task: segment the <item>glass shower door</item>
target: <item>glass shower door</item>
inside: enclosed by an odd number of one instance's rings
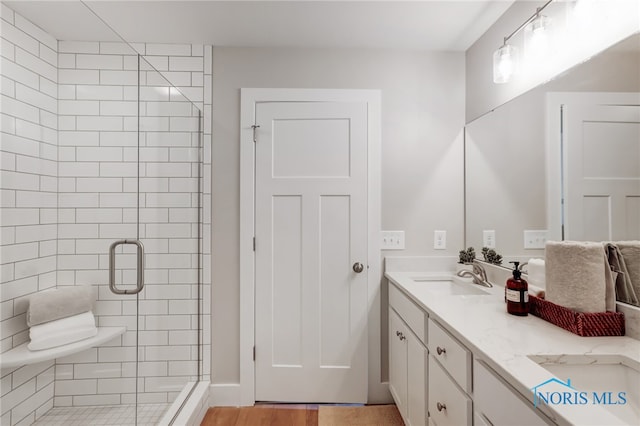
[[[117,418],[121,424],[135,425],[137,393],[138,314],[136,288],[142,284],[138,264],[143,257],[136,244],[119,244],[114,246],[110,256],[110,248],[115,241],[133,242],[139,239],[137,178],[138,172],[138,54],[123,42],[108,39],[83,46],[73,42],[59,42],[60,49],[76,61],[59,70],[61,78],[59,108],[57,213],[58,231],[57,286],[90,285],[95,289],[96,301],[93,311],[98,328],[124,327],[123,334],[101,345],[56,360],[54,407],[70,409],[70,420],[91,424],[103,420]],[[115,53],[94,55],[84,53],[88,46],[96,50],[110,48]],[[117,73],[105,68],[109,63],[123,64]],[[89,72],[79,70],[80,66],[96,68]],[[109,289],[111,285],[123,293],[118,295]],[[91,418],[85,418],[88,412],[93,413]]]
[[[199,109],[174,87],[141,56],[139,69],[138,176],[138,221],[141,241],[145,248],[145,285],[138,297],[138,423],[146,423],[154,409],[144,404],[172,404],[178,396],[184,396],[200,376],[200,336],[201,216],[201,115]]]

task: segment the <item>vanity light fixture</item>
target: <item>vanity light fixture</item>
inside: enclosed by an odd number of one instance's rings
[[[502,46],[493,53],[493,75],[494,83],[506,83],[510,81],[512,76],[516,74],[519,66],[519,53],[517,47],[507,42],[524,28],[525,30],[525,54],[528,46],[534,47],[542,51],[549,44],[548,33],[549,19],[540,13],[554,0],[549,0],[542,6],[537,8],[536,12],[509,35],[505,38]],[[526,40],[528,31],[532,34],[528,44]]]

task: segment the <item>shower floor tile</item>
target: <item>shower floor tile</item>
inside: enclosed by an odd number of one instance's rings
[[[76,407],[56,407],[51,409],[42,417],[33,424],[36,426],[80,426],[99,425],[124,426],[135,425],[135,406],[131,405],[124,406],[98,406]],[[155,426],[160,420],[166,411],[170,406],[170,404],[143,404],[138,406],[138,426]]]

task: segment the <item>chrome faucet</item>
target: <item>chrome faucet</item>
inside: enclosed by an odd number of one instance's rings
[[[472,271],[464,270],[459,271],[456,275],[460,277],[473,277],[473,283],[487,287],[493,287],[492,283],[490,283],[487,277],[486,271],[482,265],[478,261],[474,260],[472,265],[473,269]]]

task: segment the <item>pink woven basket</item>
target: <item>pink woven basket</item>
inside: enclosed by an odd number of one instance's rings
[[[533,315],[537,316],[553,324],[580,336],[588,337],[599,336],[621,336],[625,335],[625,322],[623,313],[615,312],[609,312],[587,313],[577,312],[570,309],[531,295],[529,295],[529,312]]]

